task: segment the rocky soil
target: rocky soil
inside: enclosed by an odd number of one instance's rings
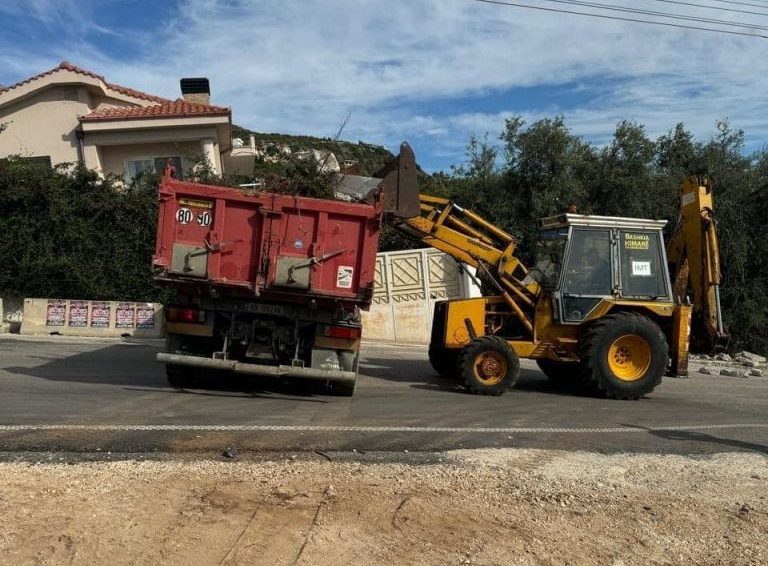
[[[0,463],[0,564],[182,564],[458,564],[495,565],[520,564],[768,564],[768,456],[752,453],[694,457],[646,455],[602,455],[586,453],[504,449],[445,453],[434,464],[328,461],[320,455],[289,457],[276,461],[112,462],[60,464]]]
[[[713,355],[690,355],[689,366],[690,371],[710,375],[721,375],[726,377],[749,378],[761,378],[766,376],[766,368],[768,361],[765,357],[749,352],[740,352],[732,356],[725,353]]]

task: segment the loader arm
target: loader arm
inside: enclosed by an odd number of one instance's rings
[[[693,300],[693,313],[691,325],[691,350],[695,352],[708,352],[725,348],[730,338],[724,327],[720,301],[719,288],[721,281],[720,262],[716,222],[714,215],[711,182],[706,178],[693,176],[686,179],[680,188],[680,215],[674,234],[666,246],[674,295],[681,300],[690,295]]]
[[[536,299],[539,293],[539,285],[526,277],[528,270],[515,255],[517,243],[514,237],[470,210],[465,209],[448,199],[421,194],[417,192],[415,157],[408,144],[402,144],[397,159],[376,175],[383,177],[385,210],[391,215],[396,228],[432,247],[448,254],[461,264],[475,268],[480,279],[491,290],[490,294],[501,296],[513,314],[528,332],[533,336]],[[397,170],[397,180],[393,177]]]
[[[432,247],[447,253],[458,262],[475,268],[480,279],[494,295],[500,295],[515,316],[529,333],[533,334],[535,305],[539,290],[538,283],[525,281],[528,270],[514,254],[518,243],[511,235],[469,210],[463,208],[448,199],[419,194],[421,215],[409,218],[402,218],[395,222],[395,227]]]

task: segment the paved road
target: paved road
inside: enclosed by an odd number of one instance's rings
[[[433,374],[423,349],[370,345],[365,348],[361,378],[354,398],[329,397],[310,387],[240,379],[218,380],[206,389],[176,390],[167,386],[162,367],[153,361],[159,342],[78,341],[70,339],[30,340],[0,337],[0,452],[47,450],[85,452],[219,452],[229,445],[242,450],[397,451],[430,451],[474,447],[526,447],[613,452],[644,451],[679,453],[709,453],[734,450],[768,452],[768,378],[738,379],[696,374],[689,380],[667,379],[648,399],[626,402],[589,398],[553,388],[533,365],[525,361],[518,388],[498,398],[473,396]]]

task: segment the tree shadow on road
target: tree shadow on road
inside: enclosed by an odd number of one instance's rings
[[[143,347],[117,344],[84,352],[80,352],[64,357],[49,358],[40,356],[29,356],[25,359],[41,360],[45,362],[31,367],[18,366],[2,368],[8,373],[33,377],[58,382],[85,383],[120,386],[127,390],[142,391],[154,391],[188,395],[277,398],[289,400],[323,402],[328,400],[315,397],[322,393],[319,383],[295,380],[283,381],[276,379],[254,377],[224,372],[207,372],[193,389],[174,389],[168,384],[164,372],[164,366],[154,361],[158,347]]]

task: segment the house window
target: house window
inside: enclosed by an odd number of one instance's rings
[[[169,163],[176,168],[176,179],[183,179],[182,159],[178,156],[171,156],[167,157],[146,158],[126,160],[126,182],[130,182],[137,176],[142,173],[148,172],[160,175],[163,173],[166,164]]]
[[[50,156],[36,156],[34,157],[23,157],[19,158],[19,161],[33,166],[42,169],[52,169],[52,162]]]
[[[178,156],[172,156],[170,157],[158,157],[154,159],[155,171],[158,174],[162,174],[167,164],[172,165],[175,169],[175,174],[177,179],[183,179],[182,158]]]
[[[128,160],[126,164],[126,181],[130,182],[140,174],[146,172],[154,172],[154,159],[138,159],[136,160]]]

